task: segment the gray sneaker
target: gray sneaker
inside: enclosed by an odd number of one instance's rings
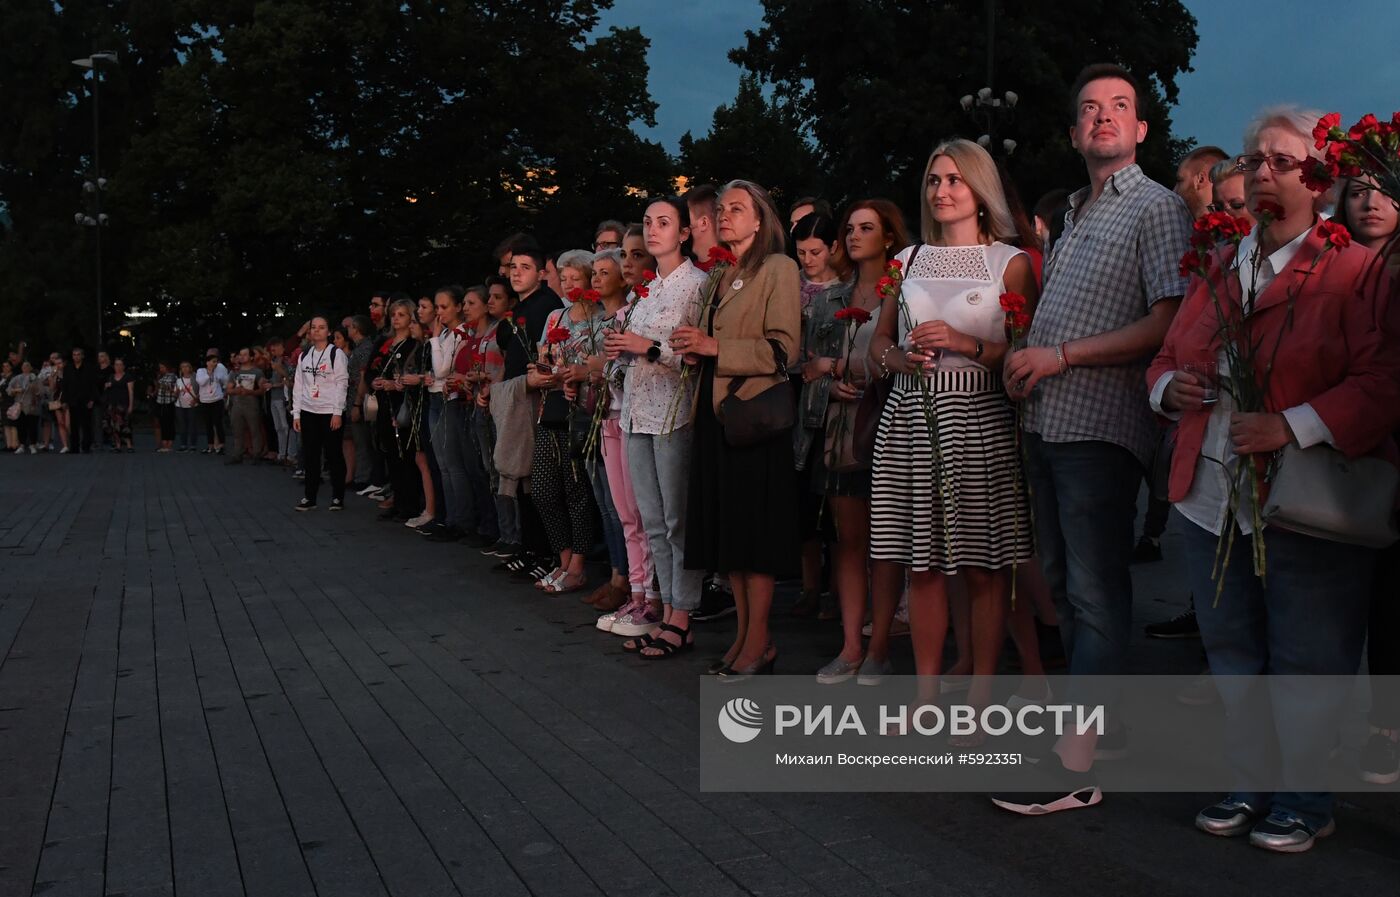
[[[857,685],[864,686],[877,686],[881,684],[886,676],[893,675],[895,671],[893,665],[888,659],[882,660],[875,660],[867,655],[859,668],[856,679]]]
[[[861,666],[862,662],[851,663],[843,660],[839,655],[821,668],[816,675],[816,683],[824,685],[830,685],[845,682],[853,677]]]
[[[1249,804],[1228,797],[1223,800],[1200,811],[1196,817],[1195,824],[1198,829],[1209,834],[1225,837],[1231,837],[1247,833],[1264,815]]]
[[[1330,820],[1320,828],[1315,830],[1296,816],[1288,812],[1275,810],[1269,817],[1255,826],[1250,834],[1250,843],[1257,847],[1280,853],[1298,853],[1310,850],[1316,839],[1328,837],[1336,831],[1335,821]]]

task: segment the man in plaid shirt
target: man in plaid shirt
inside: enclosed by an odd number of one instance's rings
[[[1158,440],[1145,386],[1146,367],[1160,347],[1187,286],[1178,264],[1188,247],[1192,219],[1181,197],[1149,179],[1135,163],[1136,146],[1146,137],[1147,123],[1139,119],[1137,83],[1128,72],[1112,64],[1086,67],[1071,91],[1075,106],[1070,138],[1085,160],[1091,184],[1071,196],[1064,230],[1045,266],[1045,286],[1034,315],[1026,348],[1008,355],[1003,373],[1009,394],[1024,403],[1023,418],[1039,555],[1054,598],[1072,675],[1110,677],[1125,672],[1131,625],[1132,585],[1129,572],[1138,492]],[[1101,740],[1093,733],[1063,736],[1043,767],[1050,779],[1047,793],[994,796],[998,805],[1016,812],[1035,814],[1092,805],[1102,798],[1091,769],[1094,760],[1125,751],[1123,730],[1109,731]],[[1112,703],[1111,691],[1081,688],[1070,699],[1091,704]]]

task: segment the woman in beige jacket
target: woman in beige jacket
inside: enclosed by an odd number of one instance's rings
[[[786,365],[797,358],[800,325],[800,284],[796,264],[784,254],[784,223],[762,186],[734,180],[721,191],[717,231],[733,260],[717,262],[703,296],[698,326],[676,328],[670,338],[671,346],[698,366],[698,393],[685,550],[686,568],[728,574],[736,601],[739,634],[716,671],[731,682],[772,671],[776,653],[770,641],[768,622],[775,579],[793,575],[798,562],[798,533],[791,521],[798,498],[791,451],[792,405]],[[774,419],[767,437],[735,446],[738,415],[752,413],[754,406],[741,410],[734,403],[754,401],[770,390],[780,390],[789,413]],[[726,435],[726,410],[731,417]]]

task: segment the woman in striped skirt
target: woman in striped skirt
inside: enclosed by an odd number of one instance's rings
[[[1020,292],[1033,307],[1038,291],[1028,256],[1001,241],[1017,234],[992,158],[978,144],[954,139],[936,147],[926,167],[922,205],[922,243],[901,253],[899,294],[886,297],[871,346],[872,359],[895,382],[879,423],[872,471],[870,539],[877,609],[888,615],[908,574],[910,624],[921,699],[936,695],[948,622],[947,576],[964,575],[972,606],[974,676],[992,676],[1003,642],[1013,566],[1033,556],[1031,521],[1016,439],[1016,417],[999,381],[1006,345],[1001,293]],[[968,702],[981,706],[989,700],[990,679],[977,678]],[[890,671],[888,658],[868,656],[865,664],[873,677]]]

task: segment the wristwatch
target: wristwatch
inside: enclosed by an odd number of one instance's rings
[[[973,357],[975,359],[980,359],[984,352],[984,342],[979,338],[975,338],[975,353]]]
[[[651,346],[646,350],[645,357],[648,362],[654,363],[660,360],[661,352],[661,346],[660,342],[654,340]]]

